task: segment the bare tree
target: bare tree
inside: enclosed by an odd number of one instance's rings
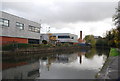
[[[116,13],[113,17],[113,21],[115,22],[115,26],[116,26],[118,31],[120,32],[120,0],[118,3],[118,8],[116,8]]]

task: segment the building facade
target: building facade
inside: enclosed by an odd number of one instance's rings
[[[78,36],[74,34],[66,33],[50,33],[48,34],[41,34],[41,40],[46,40],[48,43],[50,40],[57,41],[63,43],[75,43],[79,41],[77,41],[78,37]]]
[[[1,42],[3,44],[11,43],[12,42],[23,43],[27,43],[38,44],[40,39],[40,32],[41,24],[25,19],[11,14],[4,12],[0,11],[1,14],[2,12],[2,17],[0,17],[0,30],[3,30],[1,31],[2,33],[0,35],[0,39],[2,39]]]

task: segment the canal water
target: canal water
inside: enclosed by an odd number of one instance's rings
[[[11,59],[4,58],[3,62],[2,73],[2,79],[95,79],[95,76],[97,72],[99,72],[103,65],[108,55],[109,51],[109,50],[96,49],[84,50],[86,49],[78,51],[73,52],[69,52],[61,53],[50,54],[38,56],[36,58],[32,56],[27,56],[26,55],[27,59],[22,59],[19,57],[15,57]]]

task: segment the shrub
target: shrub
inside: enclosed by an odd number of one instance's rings
[[[64,43],[64,44],[61,45],[63,46],[72,46],[68,43]]]
[[[42,41],[43,44],[47,44],[47,41],[45,40]]]
[[[14,50],[18,48],[26,48],[30,46],[30,44],[20,43],[12,43],[14,44],[10,44],[4,45],[2,46],[2,50]]]

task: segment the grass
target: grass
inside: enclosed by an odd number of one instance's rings
[[[120,55],[120,52],[117,51],[116,48],[111,48],[110,52],[110,56],[116,56]]]

